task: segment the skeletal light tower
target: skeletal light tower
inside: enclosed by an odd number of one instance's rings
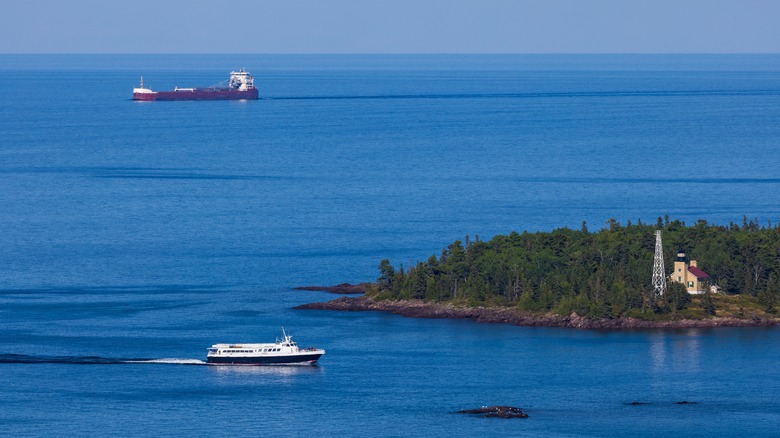
[[[663,258],[662,243],[661,231],[657,230],[655,233],[656,236],[655,253],[653,269],[652,283],[656,294],[662,296],[666,291],[666,278]]]

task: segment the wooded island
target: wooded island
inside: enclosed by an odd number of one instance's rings
[[[690,227],[680,220],[670,221],[667,215],[654,224],[636,223],[623,225],[611,218],[601,230],[591,232],[584,221],[580,230],[562,228],[547,232],[526,232],[495,236],[488,241],[454,242],[441,252],[413,266],[396,268],[385,258],[379,265],[380,276],[375,283],[366,286],[366,295],[359,306],[371,310],[386,310],[404,314],[410,312],[394,311],[402,300],[411,306],[432,308],[513,310],[523,315],[545,314],[550,316],[586,318],[591,320],[634,319],[645,321],[699,320],[723,318],[754,319],[757,325],[777,324],[776,307],[780,298],[780,226],[760,226],[757,220],[744,219],[742,224],[712,225],[701,219]],[[698,265],[710,273],[709,284],[701,294],[690,295],[684,285],[674,281],[672,259],[681,250],[697,259]],[[668,279],[666,293],[658,295],[651,284],[656,229],[663,232],[665,267]],[[717,285],[720,293],[711,293],[709,285]],[[358,300],[346,307],[358,305]]]

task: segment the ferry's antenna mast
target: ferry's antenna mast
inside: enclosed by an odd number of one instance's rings
[[[655,253],[653,269],[652,283],[656,294],[662,297],[666,291],[666,280],[663,256],[661,230],[657,230],[655,233],[656,236]]]

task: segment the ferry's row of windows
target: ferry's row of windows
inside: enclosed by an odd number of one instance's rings
[[[255,351],[253,350],[223,350],[223,352],[228,353],[250,353]],[[281,350],[280,348],[270,348],[266,349],[262,349],[262,352],[277,352]],[[258,352],[260,351],[259,349]]]

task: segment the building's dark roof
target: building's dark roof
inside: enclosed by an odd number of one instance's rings
[[[688,266],[688,271],[694,275],[699,279],[708,278],[710,277],[707,273],[697,267],[692,266]]]

